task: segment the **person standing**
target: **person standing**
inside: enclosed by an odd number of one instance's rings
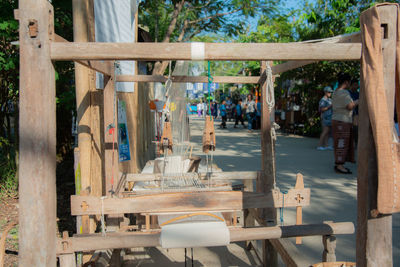
[[[355,162],[354,157],[354,145],[352,133],[352,114],[353,110],[358,104],[358,100],[354,101],[353,100],[348,90],[346,90],[350,85],[351,79],[350,75],[346,73],[339,73],[338,80],[339,86],[333,94],[332,99],[332,129],[334,141],[334,145],[335,165],[334,170],[339,173],[349,174],[353,173],[348,168],[344,167],[344,162]]]
[[[353,127],[352,127],[355,144],[357,147],[358,139],[358,106],[354,108],[353,113]],[[359,86],[359,83],[357,79],[353,79],[350,86],[349,91],[352,99],[355,101],[359,99],[359,94],[358,90]]]
[[[202,115],[203,110],[203,106],[202,102],[199,102],[197,105],[197,109],[198,117],[201,117]]]
[[[239,121],[240,121],[244,129],[245,127],[243,118],[242,105],[242,101],[240,98],[237,104],[235,109],[236,111],[235,119],[235,123],[234,128],[236,128],[236,125],[237,127]]]
[[[252,94],[248,94],[245,104],[246,110],[246,115],[248,122],[248,131],[251,132],[252,132],[252,128],[254,123],[255,111],[256,111],[255,106],[255,101],[253,100],[253,96]]]
[[[328,146],[328,141],[331,129],[332,123],[332,103],[331,96],[333,91],[331,87],[327,86],[324,89],[324,95],[319,102],[319,110],[321,114],[321,121],[322,131],[321,133],[317,150],[327,150],[325,149],[333,150],[332,146]]]
[[[220,114],[222,119],[222,123],[221,123],[220,127],[225,128],[226,128],[227,114],[226,104],[225,100],[223,100],[220,106]]]

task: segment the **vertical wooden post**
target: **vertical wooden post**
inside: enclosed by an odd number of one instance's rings
[[[267,84],[265,83],[260,84],[261,94],[261,105],[262,109],[261,118],[261,153],[262,151],[261,167],[262,171],[261,178],[261,187],[256,190],[263,192],[269,192],[273,187],[275,179],[275,154],[274,141],[271,134],[271,126],[270,113],[266,102]],[[277,266],[277,252],[268,240],[263,240],[263,262],[264,266]],[[276,208],[267,208],[262,211],[261,219],[267,220],[267,223],[276,224]],[[267,62],[262,61],[260,70],[261,76],[266,70],[266,66]]]
[[[254,227],[255,225],[255,219],[253,215],[251,214],[249,209],[245,209],[243,212],[244,222],[244,226],[247,227]],[[254,192],[254,187],[253,180],[244,180],[244,187],[245,185],[244,191],[247,192]],[[251,241],[246,241],[246,248],[249,249],[251,248]]]
[[[56,110],[55,87],[55,72],[50,56],[50,44],[54,36],[54,30],[53,7],[45,0],[32,1],[28,0],[19,0],[20,22],[19,32],[20,50],[20,99],[19,122],[20,127],[19,194],[19,266],[56,266]]]
[[[370,213],[377,207],[377,190],[378,180],[376,150],[369,118],[363,80],[361,76],[361,86],[359,108],[359,116],[358,171],[357,203],[358,207],[357,230],[357,266],[392,266],[392,215],[375,217]],[[394,108],[395,76],[396,40],[397,6],[379,6],[378,11],[385,34],[382,44],[383,51],[384,79],[386,93],[388,101],[387,105],[391,118],[393,118]]]
[[[91,146],[90,123],[90,95],[89,91],[88,68],[77,63],[75,63],[75,76],[76,96],[78,131],[78,145],[80,153],[81,181],[81,186],[82,190],[90,189],[90,164]],[[85,1],[79,0],[73,0],[73,14],[74,42],[87,42],[88,40],[87,18]]]
[[[322,236],[322,240],[324,248],[322,259],[323,262],[336,262],[336,256],[335,252],[336,246],[336,237],[332,235],[328,235],[326,236]]]

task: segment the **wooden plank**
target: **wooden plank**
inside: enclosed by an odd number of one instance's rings
[[[140,213],[179,212],[186,211],[190,212],[194,211],[221,210],[240,210],[250,208],[282,207],[283,202],[285,207],[305,206],[309,205],[310,197],[310,189],[304,189],[300,190],[294,189],[290,189],[287,194],[283,194],[276,190],[267,194],[261,193],[234,191],[194,192],[167,193],[152,195],[143,195],[121,199],[117,198],[108,198],[101,200],[101,197],[87,196],[71,196],[71,215],[98,215],[102,213],[102,207],[105,214]],[[300,203],[295,199],[299,193],[303,197]]]
[[[19,266],[56,266],[56,135],[56,119],[55,72],[50,56],[50,43],[53,38],[54,29],[53,8],[46,0],[31,1],[27,0],[19,0],[20,27],[19,31],[20,57],[19,134],[20,139],[19,148],[19,253]],[[36,37],[30,37],[29,32],[29,27],[32,23],[36,25],[38,30]]]
[[[58,239],[57,244],[57,254],[66,254],[78,251],[99,250],[117,248],[151,247],[160,246],[160,235],[161,229],[148,232],[109,233],[105,237],[100,234],[79,235],[66,239]],[[236,227],[228,228],[230,232],[230,242],[236,242],[250,240],[275,239],[280,238],[286,238],[298,236],[304,236],[350,234],[354,233],[354,225],[350,222],[344,222],[340,223],[319,224],[301,225],[264,227],[244,228]]]
[[[217,43],[205,43],[205,55],[204,60],[250,61],[267,60],[359,60],[361,56],[361,44],[356,43],[354,44],[292,43],[231,43],[227,44]],[[53,42],[51,46],[51,58],[54,60],[132,60],[145,61],[168,60],[191,60],[191,43],[77,43],[65,43]]]
[[[114,86],[114,74],[110,78],[105,78],[104,99],[104,103],[103,104],[104,108],[103,113],[104,111],[104,152],[105,182],[105,195],[111,195],[115,190],[119,180],[118,173],[119,166],[118,161],[117,125],[116,94]]]
[[[366,98],[364,91],[364,81],[361,76],[361,85],[359,105],[359,116],[358,171],[357,203],[358,209],[356,253],[357,261],[357,266],[392,266],[392,216],[383,216],[373,217],[372,211],[377,207],[377,190],[378,180],[376,151],[370,123]],[[386,35],[383,44],[384,79],[386,94],[388,97],[388,109],[393,119],[394,110],[395,74],[395,51],[393,50],[396,44],[397,7],[393,5],[384,5],[377,7],[382,24],[386,24]]]
[[[262,111],[261,116],[261,170],[262,168],[260,179],[258,179],[257,192],[270,192],[274,185],[276,175],[275,172],[275,152],[274,141],[272,137],[271,117],[266,100],[267,88],[267,84],[264,83],[260,85],[261,91],[261,107]],[[265,240],[263,243],[263,256],[262,260],[264,266],[277,266],[277,252],[269,241]],[[272,224],[276,224],[276,208],[265,208],[260,211],[260,218],[269,222]],[[265,72],[268,64],[272,64],[269,62],[261,61],[261,73]]]
[[[293,243],[289,240],[280,238],[281,239],[271,239],[270,241],[281,257],[286,266],[291,267],[309,267],[313,260],[309,258],[304,255],[304,253],[301,253]],[[302,238],[300,237],[296,237],[296,239],[298,238]]]
[[[239,171],[237,172],[224,172],[202,173],[198,173],[200,179],[204,179],[210,177],[211,179],[216,181],[221,180],[256,180],[258,172],[256,171]],[[120,176],[126,176],[126,182],[149,181],[154,181],[161,180],[163,175],[161,174],[148,174],[140,173],[142,174],[128,173],[120,173],[119,177]]]
[[[256,76],[213,76],[213,83],[224,83],[245,84],[256,84],[260,83],[260,77]],[[167,80],[169,78],[161,75],[118,75],[117,78],[117,82],[158,82],[165,83]],[[176,83],[208,83],[208,76],[171,76],[171,80]]]

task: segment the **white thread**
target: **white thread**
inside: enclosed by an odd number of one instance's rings
[[[104,213],[104,199],[107,198],[106,196],[102,196],[101,199],[101,224],[102,232],[102,236],[106,236],[105,224]]]
[[[191,59],[194,60],[204,60],[205,56],[205,43],[199,42],[192,42],[191,45]]]

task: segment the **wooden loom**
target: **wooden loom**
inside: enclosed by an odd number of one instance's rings
[[[56,238],[56,192],[55,183],[56,147],[55,92],[54,68],[51,61],[62,60],[72,60],[90,69],[101,72],[106,75],[106,79],[121,79],[113,75],[111,60],[191,60],[190,44],[111,44],[89,43],[84,40],[79,43],[61,42],[54,32],[54,12],[50,3],[45,0],[34,1],[20,0],[19,10],[16,15],[20,22],[20,145],[20,236],[20,266],[55,266],[57,254],[62,264],[75,264],[74,252],[108,248],[115,248],[158,245],[159,232],[155,231],[146,233],[117,233],[106,237],[93,233],[71,237],[65,235],[61,238]],[[223,203],[207,201],[207,192],[198,193],[205,203],[201,207],[224,209],[228,208],[245,209],[244,221],[245,227],[231,230],[231,241],[263,239],[274,239],[283,237],[351,233],[354,227],[349,223],[329,223],[318,225],[304,225],[279,227],[262,225],[266,219],[276,222],[271,207],[271,202],[274,198],[270,190],[274,175],[273,142],[270,137],[270,124],[268,111],[263,99],[262,126],[262,170],[258,181],[260,194],[243,192],[221,192],[223,196],[230,199],[232,203]],[[297,60],[297,62],[287,64],[285,68],[307,64],[311,61],[326,60],[359,60],[361,55],[361,43],[294,43],[285,44],[205,44],[205,60]],[[359,206],[360,228],[367,230],[358,232],[357,263],[374,262],[382,266],[389,266],[390,262],[391,249],[375,250],[374,247],[391,247],[391,215],[372,219],[368,217],[369,212],[368,203],[375,200],[368,185],[376,178],[372,167],[364,157],[362,163],[369,174],[359,178],[361,184],[358,197],[363,201]],[[80,201],[81,208],[74,206],[74,212],[79,212],[83,223],[88,223],[90,214],[99,214],[99,198],[92,196],[86,197],[82,194],[71,199]],[[130,204],[144,203],[142,197],[130,199],[103,199],[107,212],[121,204],[121,212]],[[392,29],[395,24],[395,9],[389,6],[378,8],[387,28]],[[197,206],[192,194],[173,194],[176,199],[185,199],[185,205],[181,205],[179,209],[190,210]],[[271,252],[271,244],[267,240],[263,246],[263,264],[274,262],[275,255]],[[360,137],[360,144],[368,145],[373,142],[370,132],[366,129]],[[394,47],[395,37],[389,31],[385,37],[385,47]],[[165,205],[158,206],[160,210],[176,210],[176,206],[167,201]],[[363,106],[360,121],[368,121],[367,107]],[[385,49],[384,62],[394,58],[391,50]],[[132,208],[127,211],[148,213],[155,211],[150,208],[146,210]],[[80,111],[88,108],[84,98],[80,98]],[[82,184],[91,186],[89,176],[83,175]],[[379,238],[374,234],[375,230],[384,227],[385,231]],[[256,213],[255,209],[263,210],[263,218]],[[252,185],[245,181],[246,189],[252,189]],[[247,227],[257,223],[261,226],[253,228]],[[363,128],[368,129],[368,122],[363,123]],[[388,85],[386,91],[393,91],[392,87]],[[393,65],[388,64],[387,68],[394,69]],[[78,17],[84,13],[76,12]],[[82,157],[84,163],[88,158]],[[38,30],[30,31],[33,27]],[[96,60],[107,60],[102,62]]]

